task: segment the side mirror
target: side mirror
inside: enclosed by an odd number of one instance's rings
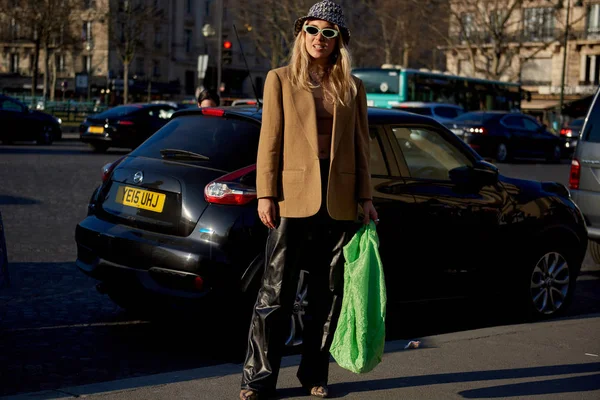
[[[483,160],[479,160],[474,164],[473,169],[474,174],[473,175],[474,179],[482,184],[487,185],[493,185],[498,182],[499,174],[499,170],[497,166],[489,162]]]
[[[466,187],[478,187],[496,184],[498,182],[499,172],[497,167],[491,163],[481,160],[475,162],[472,167],[460,167],[449,171],[449,174],[451,181],[458,185]]]

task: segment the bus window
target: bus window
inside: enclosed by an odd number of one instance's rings
[[[362,80],[367,94],[399,94],[399,75],[398,71],[392,70],[385,70],[363,70],[353,73]]]

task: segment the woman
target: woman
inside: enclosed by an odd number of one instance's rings
[[[197,104],[199,108],[208,107],[218,107],[220,104],[220,98],[218,94],[214,91],[210,90],[203,90],[198,96],[197,100]]]
[[[352,227],[357,215],[358,202],[362,204],[365,225],[372,219],[378,221],[371,199],[371,187],[369,171],[369,144],[366,96],[362,82],[351,75],[350,55],[347,49],[350,33],[345,24],[341,7],[328,0],[324,0],[312,6],[308,15],[297,20],[295,26],[296,38],[290,65],[269,72],[265,81],[262,124],[257,161],[257,183],[258,213],[261,220],[270,230],[266,246],[266,265],[251,323],[247,354],[243,372],[240,399],[259,399],[274,394],[286,335],[288,331],[300,270],[310,266],[309,302],[303,334],[304,348],[297,375],[303,387],[313,396],[328,397],[329,350],[339,315],[343,285],[343,247],[354,233]]]

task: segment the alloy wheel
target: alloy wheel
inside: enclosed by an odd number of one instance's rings
[[[302,336],[304,329],[304,323],[305,311],[308,304],[307,298],[308,280],[308,276],[309,272],[301,269],[298,284],[296,296],[293,307],[290,324],[290,332],[285,344],[288,346],[297,346],[302,344]]]
[[[507,160],[508,156],[508,149],[505,143],[500,143],[497,148],[496,155],[496,160],[499,162],[503,162]]]
[[[554,252],[549,252],[540,258],[532,272],[530,283],[530,291],[531,299],[536,310],[541,314],[550,315],[555,313],[563,306],[568,294],[570,283],[570,272],[568,264],[566,260],[560,253]]]

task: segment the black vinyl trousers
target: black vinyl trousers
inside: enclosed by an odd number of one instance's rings
[[[277,228],[270,231],[266,246],[265,268],[261,287],[256,301],[249,331],[247,352],[243,370],[241,389],[251,389],[261,393],[275,392],[285,340],[290,330],[290,322],[301,269],[308,271],[307,307],[304,322],[302,358],[297,375],[302,385],[307,386],[327,385],[329,366],[329,351],[339,316],[343,292],[343,247],[350,239],[353,221],[335,221],[328,215],[324,200],[319,214],[306,218],[281,218]],[[329,161],[324,159],[321,163],[322,185],[326,188]]]

